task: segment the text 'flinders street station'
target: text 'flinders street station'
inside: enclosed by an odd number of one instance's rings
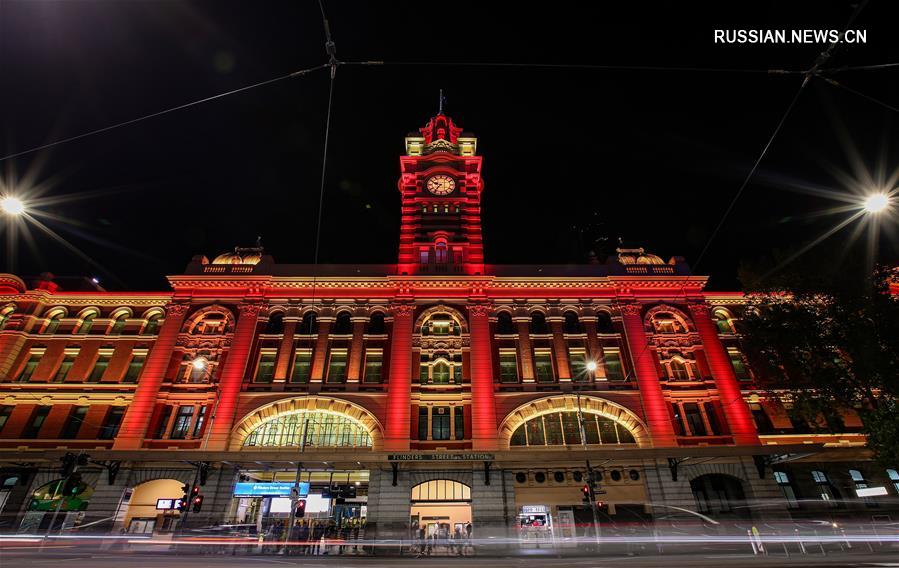
[[[641,249],[621,249],[603,264],[526,266],[486,264],[481,230],[482,162],[475,139],[441,113],[405,141],[398,184],[402,213],[396,265],[279,265],[260,248],[239,248],[215,258],[195,257],[167,292],[109,292],[45,278],[27,283],[13,275],[0,275],[0,517],[6,530],[32,531],[92,525],[95,529],[147,533],[228,523],[269,527],[298,517],[364,524],[366,537],[390,538],[416,527],[454,531],[471,523],[477,536],[507,535],[524,526],[561,535],[592,519],[596,500],[601,524],[656,519],[678,506],[714,518],[790,518],[821,512],[849,516],[863,513],[876,499],[855,497],[858,487],[883,486],[895,497],[899,474],[870,462],[857,415],[842,415],[842,433],[821,434],[789,419],[789,409],[756,387],[734,329],[744,303],[742,294],[705,292],[706,277],[693,275],[681,257],[664,260]]]

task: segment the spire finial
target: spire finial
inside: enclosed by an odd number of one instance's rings
[[[439,104],[438,115],[440,115],[444,114],[444,107],[446,99],[443,93],[443,89],[440,89],[439,94]]]

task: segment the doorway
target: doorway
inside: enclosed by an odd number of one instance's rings
[[[439,479],[425,482],[412,487],[410,517],[410,531],[413,538],[434,540],[443,542],[467,539],[472,524],[471,503],[471,487],[455,480]]]

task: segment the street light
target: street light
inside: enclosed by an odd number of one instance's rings
[[[21,199],[11,196],[7,196],[0,199],[0,208],[5,213],[9,215],[16,216],[22,215],[25,211],[25,204]]]
[[[867,197],[864,202],[864,210],[868,213],[879,213],[886,209],[890,204],[890,199],[888,195],[883,193],[876,193]]]
[[[591,360],[586,363],[586,370],[591,373],[595,372],[597,368],[597,364],[596,362]]]
[[[206,369],[207,363],[206,359],[202,357],[198,357],[192,361],[192,366],[194,370],[201,371]]]

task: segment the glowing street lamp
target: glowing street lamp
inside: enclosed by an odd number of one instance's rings
[[[7,196],[0,199],[0,208],[5,213],[9,215],[16,216],[22,215],[25,211],[25,205],[23,201],[13,196]]]
[[[191,362],[192,366],[194,370],[198,371],[202,371],[206,369],[207,363],[206,359],[202,357],[198,357]]]
[[[591,372],[591,373],[596,371],[597,367],[597,363],[594,361],[589,361],[586,363],[586,367],[587,371]]]
[[[864,202],[864,210],[868,213],[879,213],[886,209],[890,204],[890,199],[888,195],[881,193],[873,194],[867,197]]]

